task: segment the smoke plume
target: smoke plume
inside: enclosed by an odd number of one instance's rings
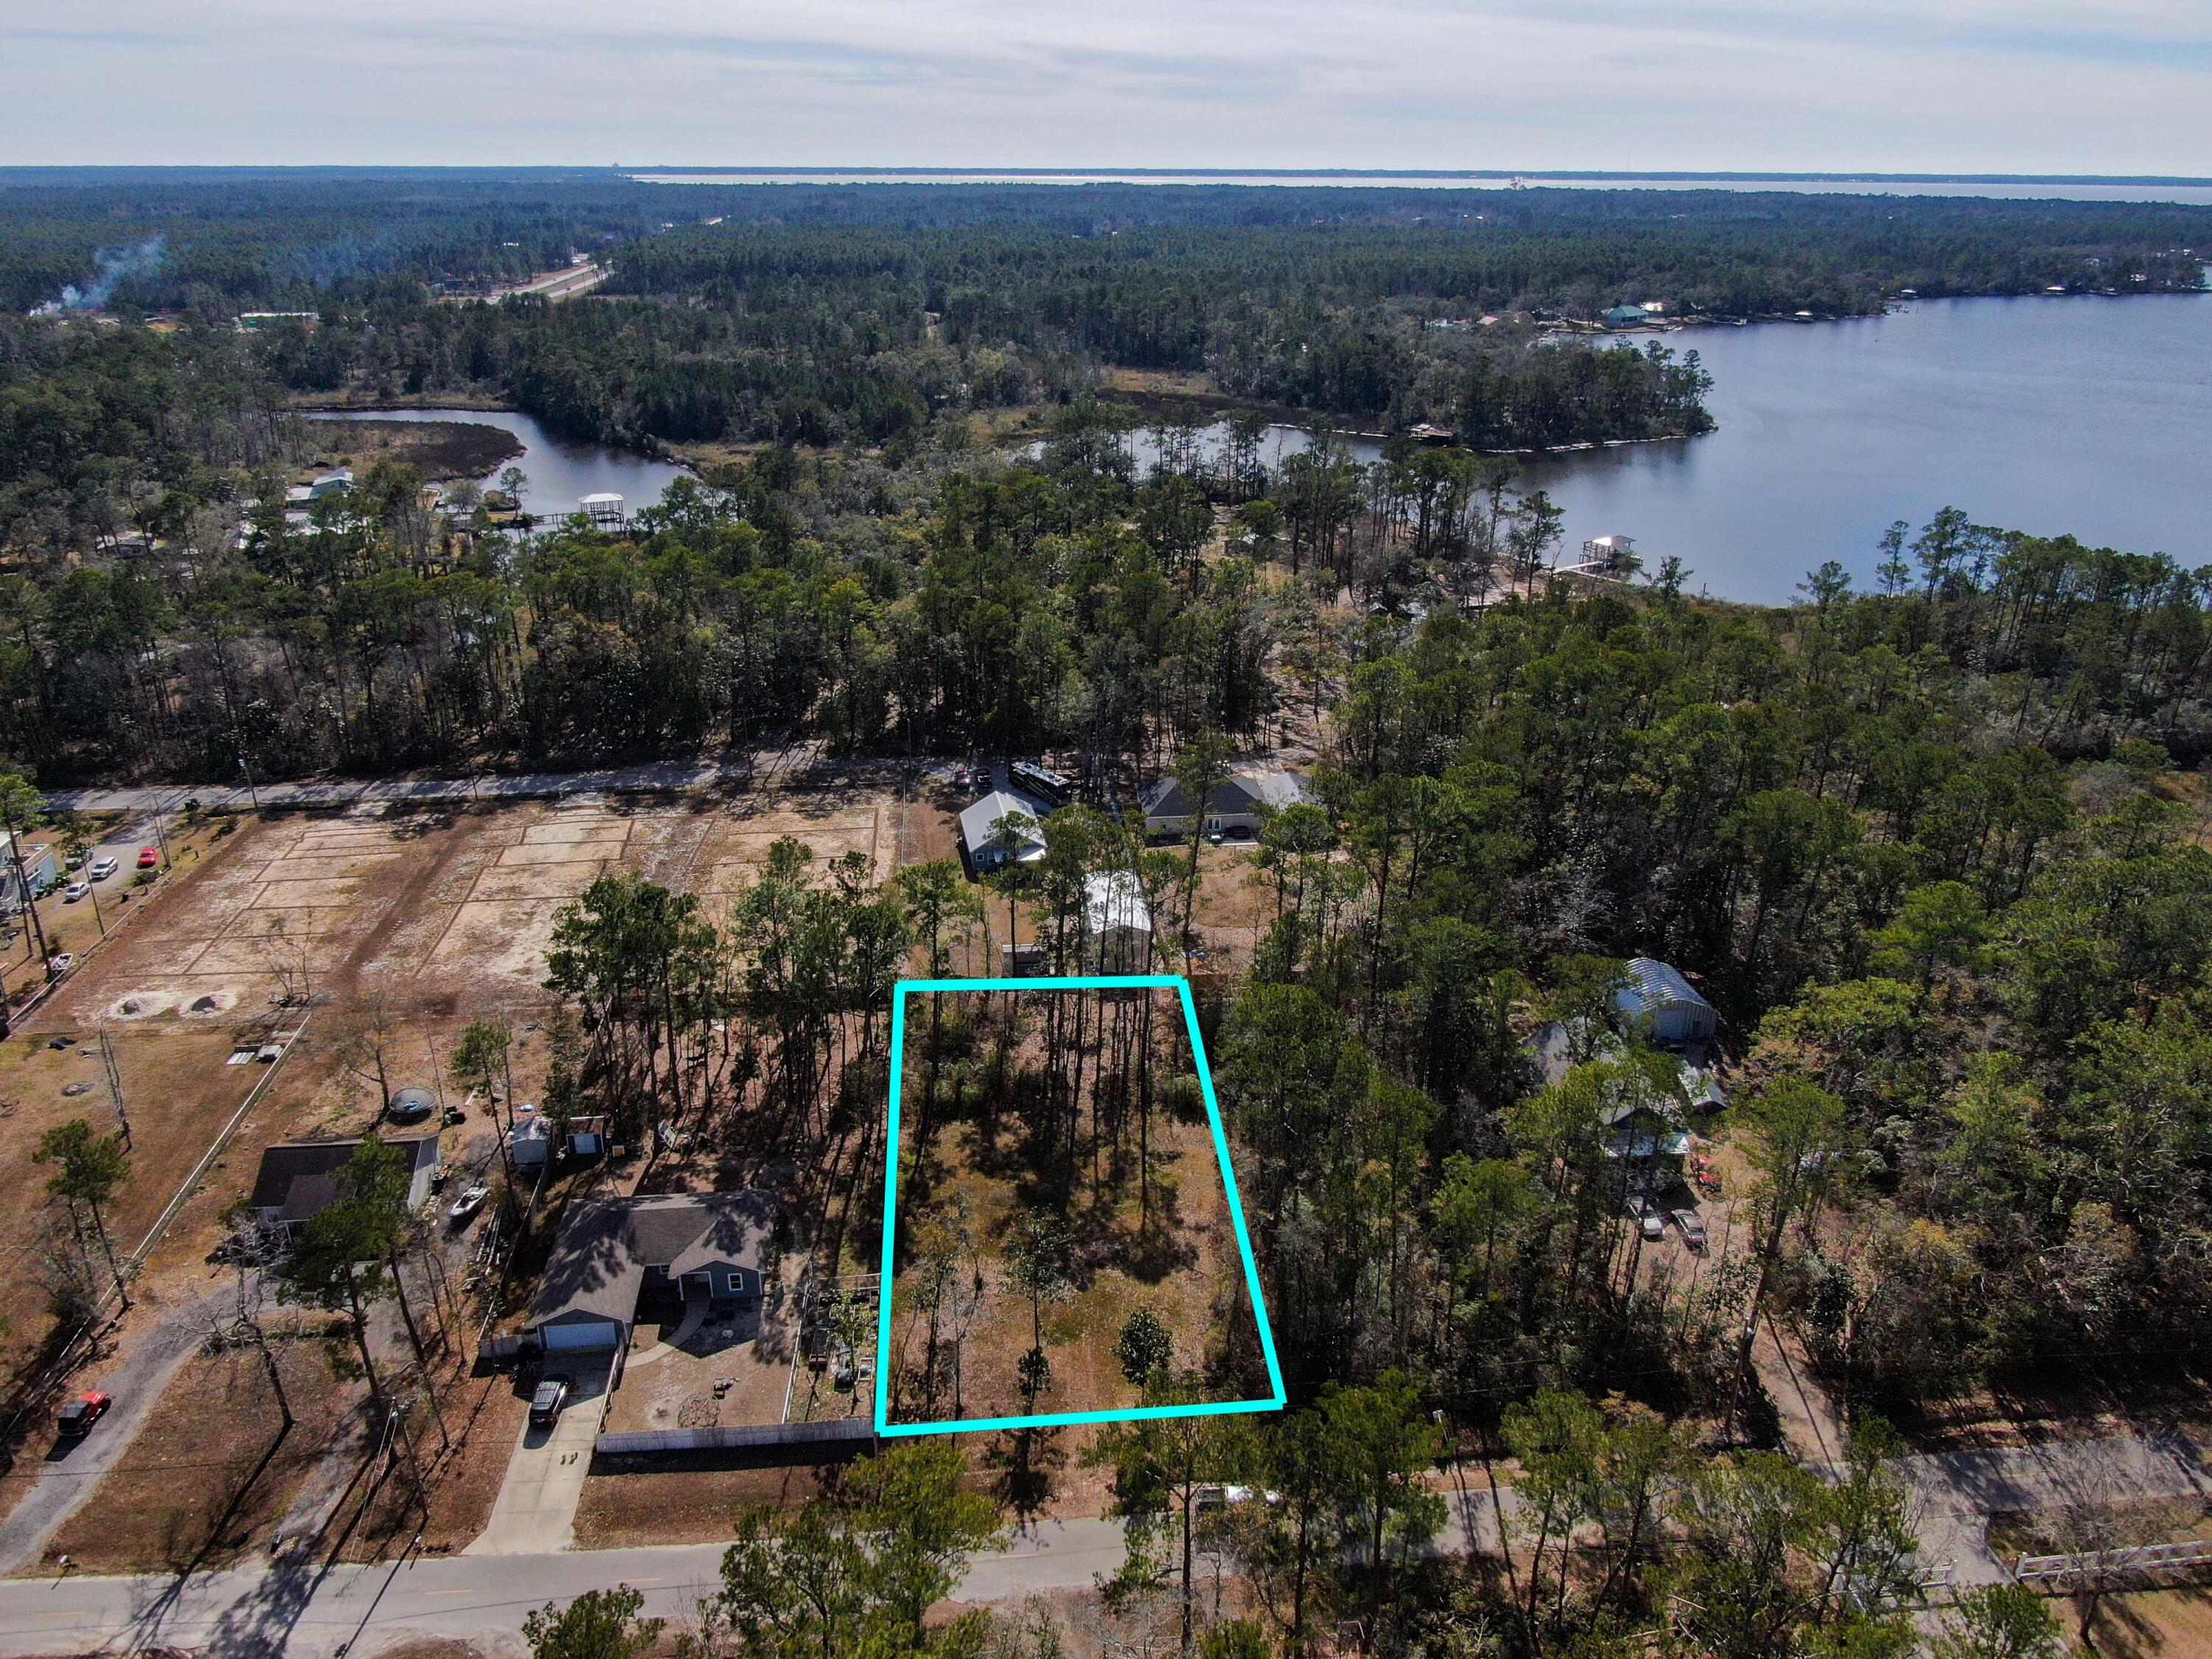
[[[106,307],[118,284],[130,277],[151,274],[159,269],[163,258],[164,239],[157,234],[137,246],[115,250],[100,249],[94,253],[96,273],[86,285],[65,284],[58,298],[38,308],[41,314],[94,311]]]

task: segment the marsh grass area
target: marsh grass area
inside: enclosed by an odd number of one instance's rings
[[[884,1375],[893,1422],[1054,1413],[1133,1407],[1145,1393],[1117,1351],[1126,1326],[1141,1311],[1150,1312],[1170,1340],[1161,1366],[1186,1399],[1247,1397],[1266,1392],[1265,1370],[1219,1166],[1178,1000],[1171,991],[1083,991],[927,994],[907,1004],[891,1341]]]
[[[369,420],[311,421],[307,428],[316,447],[317,465],[349,465],[359,470],[380,460],[414,467],[424,478],[440,481],[482,478],[524,453],[524,445],[507,429],[485,423],[453,421],[382,422]]]

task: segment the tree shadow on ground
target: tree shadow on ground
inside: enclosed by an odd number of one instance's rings
[[[1063,1431],[1056,1430],[1020,1429],[998,1432],[984,1449],[984,1466],[993,1472],[992,1494],[1001,1505],[1013,1514],[1018,1528],[1031,1528],[1055,1494],[1057,1480],[1066,1466],[1068,1456]]]

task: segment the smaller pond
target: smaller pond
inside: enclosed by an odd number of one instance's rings
[[[540,519],[559,519],[576,511],[581,496],[608,492],[621,495],[629,514],[658,503],[670,483],[687,474],[685,468],[600,445],[555,439],[533,418],[520,412],[447,409],[394,409],[315,412],[316,418],[397,422],[460,422],[495,427],[514,434],[525,448],[522,455],[480,481],[489,484],[508,464],[520,468],[527,478],[521,505]]]

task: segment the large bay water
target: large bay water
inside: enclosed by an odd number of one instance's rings
[[[1632,535],[1650,567],[1673,553],[1694,572],[1690,588],[1747,600],[1782,601],[1812,566],[1835,558],[1863,579],[1872,572],[1876,539],[1895,519],[1922,524],[1939,507],[1955,504],[1977,521],[2145,552],[2166,551],[2191,567],[2212,561],[2206,506],[2212,493],[2212,294],[2165,296],[1922,301],[1885,316],[1809,325],[1779,324],[1678,331],[1667,343],[1698,352],[1716,382],[1708,401],[1719,428],[1697,439],[1618,447],[1534,464],[1528,475],[1565,509],[1568,544],[1608,532]]]
[[[1676,351],[1697,351],[1716,382],[1707,400],[1718,429],[1698,438],[1621,445],[1524,461],[1523,487],[1543,489],[1562,509],[1566,548],[1609,532],[1632,537],[1648,568],[1678,555],[1692,572],[1688,590],[1755,602],[1786,602],[1809,568],[1834,558],[1863,581],[1872,574],[1878,538],[1898,518],[1918,526],[1948,504],[1981,522],[2142,551],[2166,551],[2192,568],[2212,561],[2212,294],[2128,297],[1921,301],[1879,317],[1830,322],[1685,329],[1663,337]],[[1261,451],[1272,461],[1304,447],[1303,433],[1279,428]],[[1353,439],[1352,453],[1372,461],[1380,447]],[[1133,445],[1141,464],[1152,453],[1142,434]]]
[[[1199,172],[1150,171],[773,168],[640,171],[628,175],[640,181],[669,185],[1127,185],[1306,188],[1317,187],[1498,190],[1514,187],[1516,176],[1528,186],[1544,189],[1776,191],[1789,193],[1966,197],[1986,198],[2212,204],[2212,182],[2201,179],[2106,179],[1949,178],[1893,175],[1840,176],[1538,173],[1514,175],[1500,172]]]

